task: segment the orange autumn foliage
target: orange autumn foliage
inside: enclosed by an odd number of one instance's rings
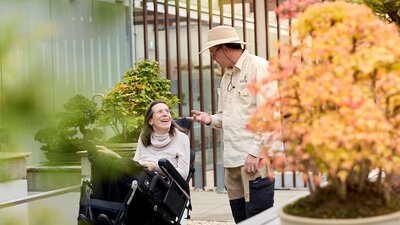
[[[277,80],[279,84],[280,98],[270,100],[258,109],[249,122],[248,127],[255,132],[270,132],[278,128],[275,116],[268,112],[272,109],[280,110],[283,129],[282,133],[287,159],[291,165],[299,171],[317,173],[322,172],[328,175],[330,185],[337,187],[337,191],[342,198],[346,200],[346,191],[349,186],[356,186],[361,190],[369,183],[368,174],[373,169],[378,168],[385,174],[376,183],[382,186],[382,194],[388,201],[392,176],[400,174],[400,90],[400,37],[396,26],[377,19],[371,9],[365,6],[338,1],[312,4],[305,11],[298,14],[292,32],[299,45],[279,44],[279,55],[270,60],[270,77],[258,84],[259,88],[253,90],[265,95],[267,91],[264,87],[269,82]],[[319,182],[319,178],[314,177],[314,182]]]

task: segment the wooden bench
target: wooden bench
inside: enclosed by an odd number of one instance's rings
[[[137,143],[105,143],[104,146],[117,153],[122,157],[129,158],[133,159],[135,152],[135,151],[137,147]]]

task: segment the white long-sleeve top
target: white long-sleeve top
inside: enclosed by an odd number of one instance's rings
[[[266,133],[262,134],[264,140],[260,140],[259,136],[246,129],[246,125],[257,108],[261,106],[266,97],[279,96],[277,82],[268,83],[268,96],[254,95],[250,94],[247,86],[252,84],[252,82],[259,82],[264,78],[269,76],[268,65],[268,60],[254,55],[245,50],[240,57],[233,68],[227,68],[221,80],[220,87],[220,97],[218,103],[218,112],[211,116],[212,120],[211,127],[222,129],[223,133],[223,141],[224,153],[223,155],[224,167],[236,167],[244,165],[245,160],[248,154],[258,157],[262,156],[261,142],[272,151],[283,151],[283,143],[279,141],[275,143],[268,143],[269,136],[273,133]]]
[[[156,172],[163,173],[158,166],[158,160],[162,158],[166,158],[177,170],[181,176],[185,179],[187,178],[189,172],[190,160],[190,142],[188,136],[175,128],[175,135],[171,138],[168,133],[164,135],[160,135],[153,132],[151,135],[151,142],[152,144],[146,147],[143,144],[139,137],[137,148],[135,153],[134,160],[140,163],[147,162],[153,162],[157,164]]]

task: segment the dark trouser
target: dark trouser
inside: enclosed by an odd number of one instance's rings
[[[232,213],[235,223],[239,223],[263,211],[264,209],[259,210],[255,209],[254,204],[253,204],[249,202],[245,202],[245,199],[243,198],[239,198],[241,199],[229,200]],[[273,204],[273,202],[271,203],[272,202],[268,203],[266,204]],[[269,206],[272,207],[272,206],[273,205]]]
[[[236,223],[238,223],[265,210],[273,205],[274,179],[267,178],[267,168],[261,168],[257,173],[251,174],[244,171],[244,166],[231,168],[225,168],[225,186],[227,190],[231,208],[232,214]]]
[[[232,213],[235,223],[238,223],[246,219],[247,219],[246,212],[246,207],[245,198],[239,198],[241,199],[230,200],[230,205]]]

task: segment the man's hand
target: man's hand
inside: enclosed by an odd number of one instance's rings
[[[256,157],[252,155],[248,154],[248,155],[245,161],[244,168],[245,172],[253,174],[259,171],[259,166],[260,158]]]
[[[189,119],[189,120],[198,122],[202,124],[209,125],[212,121],[212,119],[210,115],[204,112],[203,112],[196,110],[192,110],[191,113],[194,116],[186,118]]]

